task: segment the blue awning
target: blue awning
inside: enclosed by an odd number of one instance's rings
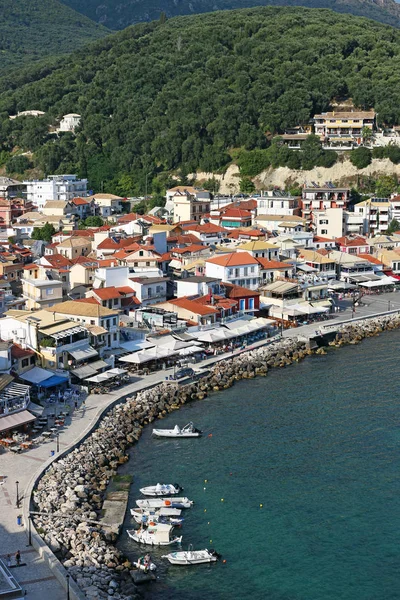
[[[68,377],[64,377],[59,375],[54,375],[39,384],[39,386],[44,388],[48,388],[67,383],[68,381]]]

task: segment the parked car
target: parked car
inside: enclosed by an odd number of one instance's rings
[[[192,368],[186,367],[187,368],[182,368],[175,372],[174,379],[180,379],[184,377],[191,377],[194,375],[194,371]]]

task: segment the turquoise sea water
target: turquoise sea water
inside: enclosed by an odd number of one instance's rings
[[[122,470],[134,474],[130,506],[134,506],[139,487],[160,482],[181,484],[195,505],[184,513],[182,549],[215,547],[227,562],[189,567],[172,566],[160,558],[168,549],[154,550],[151,555],[158,566],[159,580],[146,589],[146,597],[156,600],[221,600],[249,598],[256,600],[393,600],[399,598],[400,532],[400,434],[398,353],[400,332],[392,332],[365,341],[360,345],[331,351],[325,356],[314,357],[284,369],[272,371],[264,378],[241,382],[231,389],[189,405],[157,422],[157,426],[167,427],[192,421],[207,433],[199,440],[156,440],[151,437],[152,425],[146,428],[138,445],[132,449],[130,462]],[[133,560],[144,552],[123,533],[118,546]],[[131,516],[127,515],[124,529],[132,527]]]

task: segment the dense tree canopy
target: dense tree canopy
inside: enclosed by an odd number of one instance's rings
[[[106,28],[93,22],[88,18],[55,0],[0,0],[0,73],[10,67],[14,67],[50,56],[71,52],[93,40],[106,36],[109,32]]]
[[[17,146],[26,151],[34,148],[35,165],[47,173],[74,172],[89,178],[90,186],[97,190],[144,194],[147,180],[149,193],[160,174],[173,171],[188,174],[197,169],[208,172],[224,170],[238,148],[248,151],[268,149],[268,159],[273,167],[284,163],[293,168],[306,168],[313,163],[328,166],[336,159],[334,153],[324,153],[312,137],[305,145],[302,158],[276,144],[269,149],[271,134],[279,134],[287,127],[308,122],[312,115],[327,110],[333,97],[352,97],[357,106],[364,109],[375,107],[381,123],[400,123],[400,32],[372,21],[322,10],[265,7],[248,10],[229,11],[137,25],[93,44],[84,51],[78,51],[55,66],[36,68],[11,78],[0,78],[0,89],[10,89],[0,94],[0,151],[9,152]],[[69,134],[58,137],[47,133],[46,126],[70,111],[82,114],[82,124],[75,137]],[[9,120],[8,115],[33,108],[45,111],[45,118]]]

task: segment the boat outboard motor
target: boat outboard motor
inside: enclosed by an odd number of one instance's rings
[[[211,549],[207,551],[210,553],[210,554],[218,559],[219,559],[223,556],[215,550],[213,549]]]
[[[175,489],[181,491],[183,491],[183,489],[179,484],[175,483],[173,484]]]

